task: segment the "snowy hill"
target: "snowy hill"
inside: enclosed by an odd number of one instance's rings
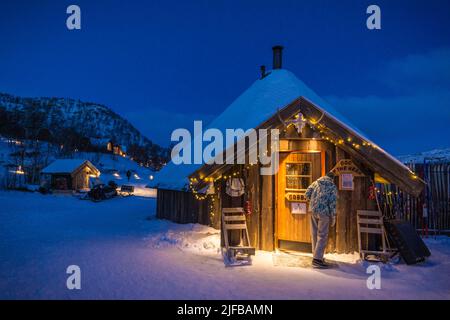
[[[154,191],[145,187],[159,174],[150,168],[140,165],[127,156],[126,157],[115,155],[111,153],[89,152],[75,152],[69,156],[60,154],[59,149],[50,144],[41,141],[36,148],[30,148],[30,141],[22,141],[10,140],[0,137],[0,189],[5,188],[9,185],[8,180],[19,165],[25,173],[20,175],[21,181],[14,180],[15,187],[20,187],[29,184],[39,184],[39,173],[41,169],[49,165],[56,159],[79,159],[88,160],[96,166],[100,170],[101,174],[100,178],[101,182],[106,183],[113,180],[120,186],[124,184],[135,186],[135,194],[146,196],[154,196]],[[17,151],[23,149],[29,153],[37,150],[40,155],[38,158],[32,158],[26,157],[20,160],[20,155]],[[38,170],[37,175],[32,179],[33,166]],[[130,179],[127,179],[126,173],[129,169],[132,173]]]
[[[445,148],[447,149],[437,149],[409,155],[398,156],[397,158],[401,161],[405,163],[420,163],[424,162],[425,159],[428,160],[446,161],[450,161],[450,148]]]
[[[115,142],[128,147],[133,144],[141,146],[152,146],[153,144],[149,139],[141,134],[133,125],[104,105],[71,99],[61,98],[24,98],[7,94],[0,93],[0,121],[7,117],[9,123],[14,122],[24,128],[35,127],[48,129],[54,137],[62,133],[63,129],[74,128],[81,135],[88,138],[105,138],[114,140]]]

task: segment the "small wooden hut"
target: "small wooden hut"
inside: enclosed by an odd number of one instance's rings
[[[279,152],[279,171],[273,175],[261,175],[262,163],[250,163],[248,136],[245,151],[245,164],[176,165],[169,163],[160,173],[153,183],[157,190],[157,217],[181,223],[200,223],[219,227],[222,208],[245,207],[251,244],[258,249],[271,251],[278,248],[297,250],[310,250],[310,213],[304,195],[306,189],[314,180],[333,170],[337,176],[335,183],[338,187],[337,222],[330,235],[328,251],[341,252],[358,251],[357,210],[377,209],[374,182],[381,179],[393,183],[411,195],[419,195],[425,184],[411,170],[370,140],[360,131],[290,72],[281,68],[281,47],[274,47],[274,69],[267,73],[263,70],[261,77],[208,126],[224,131],[228,128],[257,129],[279,129],[280,135],[277,151],[268,148],[266,153]],[[241,197],[231,197],[226,191],[232,178],[241,178],[245,191]]]
[[[89,181],[90,177],[99,177],[100,172],[90,161],[81,159],[57,159],[52,163],[41,171],[41,183],[47,183],[52,190],[62,191],[88,189],[90,186]]]

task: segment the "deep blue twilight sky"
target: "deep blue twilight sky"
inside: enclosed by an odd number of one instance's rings
[[[0,91],[23,96],[53,96],[68,97],[105,104],[126,118],[151,139],[168,146],[171,131],[179,126],[191,128],[193,119],[212,120],[258,77],[260,64],[271,66],[271,46],[278,43],[285,46],[284,67],[293,72],[338,109],[378,144],[396,155],[450,146],[450,0],[396,1],[377,1],[223,0],[181,0],[147,1],[97,0],[11,1],[1,0],[0,5]],[[382,12],[382,31],[369,31],[366,27],[366,7],[371,4],[380,5]],[[82,13],[82,31],[69,31],[66,27],[66,7],[71,4],[80,5]]]

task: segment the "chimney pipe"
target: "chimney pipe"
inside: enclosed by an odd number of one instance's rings
[[[260,79],[263,79],[266,75],[266,67],[265,65],[261,65],[260,67],[261,75]]]
[[[273,69],[281,69],[282,67],[282,54],[283,46],[279,45],[277,45],[272,48],[273,52]]]

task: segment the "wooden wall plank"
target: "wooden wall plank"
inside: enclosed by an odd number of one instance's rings
[[[160,219],[166,219],[178,223],[186,224],[187,223],[196,223],[209,224],[209,206],[207,200],[200,201],[195,199],[192,193],[183,191],[176,191],[172,190],[158,189],[157,198],[156,217]]]
[[[274,189],[274,176],[260,176],[261,186],[261,237],[260,246],[262,250],[270,251],[274,250]]]
[[[350,200],[348,191],[340,191],[339,189],[336,209],[336,243],[335,248],[337,252],[341,253],[346,251],[346,242],[347,220],[347,215],[346,213],[350,210],[349,206]],[[344,159],[347,157],[344,151],[340,148],[336,147],[336,162],[338,162],[342,159]],[[335,183],[339,183],[336,180]]]
[[[258,166],[252,166],[248,168],[248,173],[246,177],[246,191],[247,189],[246,201],[249,201],[251,203],[252,211],[250,215],[247,215],[247,221],[250,240],[251,245],[259,249],[260,247],[260,231],[259,233],[260,225],[260,215],[261,215],[259,199],[260,190],[259,185],[259,171]]]

